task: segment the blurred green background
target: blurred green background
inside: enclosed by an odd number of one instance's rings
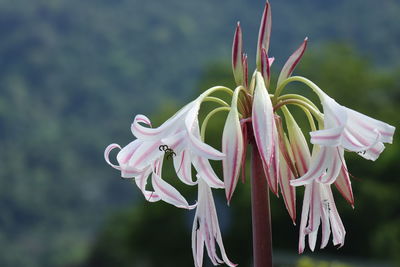
[[[186,102],[210,86],[219,84],[233,86],[230,65],[230,49],[236,21],[240,19],[244,34],[244,46],[249,55],[250,66],[254,66],[255,48],[259,22],[264,4],[261,0],[198,1],[190,0],[99,0],[95,1],[61,0],[2,0],[0,4],[0,266],[56,266],[87,267],[102,266],[192,266],[190,235],[193,213],[171,207],[164,203],[147,203],[132,182],[120,180],[118,172],[105,165],[102,152],[109,143],[116,142],[124,145],[132,140],[129,128],[135,114],[143,113],[148,115],[158,125]],[[310,39],[309,47],[296,73],[310,78],[342,104],[399,127],[400,97],[400,2],[396,0],[309,0],[283,1],[271,0],[273,15],[273,28],[270,54],[276,57],[273,68],[276,73],[290,54],[307,35]],[[366,161],[356,155],[346,154],[350,171],[355,176],[352,180],[355,197],[355,211],[348,206],[338,193],[334,192],[347,233],[345,246],[338,250],[332,246],[300,258],[297,254],[298,228],[293,226],[281,199],[272,198],[273,239],[276,266],[394,266],[400,263],[400,167],[399,136],[397,132],[394,141],[376,162]],[[224,194],[221,190],[214,193],[225,244],[229,257],[241,266],[251,266],[251,219],[248,184],[239,184],[230,208],[225,205]],[[210,136],[219,136],[224,118],[222,114],[211,126]],[[196,191],[169,180],[193,202]],[[308,89],[296,85],[295,89],[311,96]],[[219,148],[217,138],[209,138],[209,142]],[[298,213],[301,208],[301,191],[297,203]],[[164,176],[173,178],[173,172],[166,170]]]

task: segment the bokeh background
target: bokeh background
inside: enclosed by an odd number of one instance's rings
[[[230,64],[230,49],[236,21],[240,19],[244,34],[244,46],[249,56],[250,66],[254,66],[255,50],[259,22],[264,4],[262,0],[197,1],[183,0],[51,0],[1,0],[0,8],[0,266],[62,267],[124,266],[192,266],[190,235],[193,213],[171,207],[164,203],[147,203],[132,182],[119,179],[119,173],[104,164],[103,150],[109,143],[116,142],[124,145],[133,140],[129,128],[135,113],[146,113],[156,124],[160,123],[186,102],[210,86],[219,84],[233,86]],[[308,36],[310,41],[308,51],[295,73],[308,77],[341,103],[398,127],[400,108],[400,2],[396,0],[307,0],[285,1],[271,0],[273,13],[273,29],[270,52],[276,59],[273,68],[275,76],[291,52]],[[335,190],[336,200],[347,231],[345,246],[338,250],[330,244],[327,249],[299,257],[297,253],[298,228],[292,225],[281,199],[272,198],[273,240],[276,266],[394,266],[400,264],[400,164],[399,133],[376,162],[366,161],[356,155],[346,154],[356,200],[354,211]],[[225,244],[230,258],[242,266],[251,266],[251,216],[249,202],[249,183],[238,187],[230,208],[226,208],[223,191],[214,192]],[[207,141],[219,148],[218,137],[224,119],[222,115],[213,122]],[[168,168],[165,173],[193,202],[196,194],[192,188],[179,187]],[[293,89],[311,95],[308,89],[298,85]],[[301,190],[299,190],[297,208],[301,209]]]

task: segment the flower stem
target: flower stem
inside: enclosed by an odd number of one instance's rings
[[[256,143],[253,139],[252,146],[251,171],[251,180],[252,220],[253,242],[253,253],[254,267],[272,267],[272,241],[271,222],[269,198],[269,191],[261,160]]]

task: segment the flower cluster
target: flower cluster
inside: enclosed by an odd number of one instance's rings
[[[257,46],[256,68],[249,82],[247,56],[243,51],[241,26],[238,22],[234,37],[232,49],[232,63],[234,78],[237,86],[234,90],[221,86],[211,87],[158,127],[153,128],[149,119],[143,115],[137,115],[131,126],[132,133],[136,139],[122,148],[117,144],[110,144],[105,151],[105,160],[114,168],[120,171],[123,178],[134,179],[146,200],[153,202],[161,200],[180,208],[189,209],[196,209],[192,234],[192,248],[195,266],[202,266],[204,245],[213,264],[225,263],[229,266],[236,266],[227,257],[222,240],[211,188],[225,188],[227,202],[231,200],[241,172],[245,174],[246,151],[249,144],[258,151],[269,188],[275,195],[282,195],[289,214],[295,224],[296,218],[296,187],[305,186],[299,234],[299,254],[305,250],[305,237],[308,236],[308,244],[311,250],[315,248],[318,230],[321,225],[322,233],[321,248],[326,247],[332,231],[333,244],[343,246],[346,232],[335,205],[331,185],[334,184],[345,199],[353,206],[354,202],[350,179],[344,156],[344,151],[355,152],[366,159],[376,160],[384,149],[384,143],[391,143],[395,128],[383,122],[374,119],[338,104],[311,81],[303,77],[291,75],[306,49],[307,37],[288,59],[281,70],[276,86],[270,84],[271,68],[274,58],[268,56],[271,27],[271,8],[267,1],[262,17]],[[176,174],[180,181],[190,186],[198,186],[198,202],[190,205],[183,195],[163,179],[162,170],[164,157],[172,158]],[[222,152],[203,142],[208,121],[213,115],[221,111],[228,112],[222,135]],[[283,89],[291,82],[300,82],[312,89],[320,99],[322,106],[322,111],[310,100],[299,94],[282,94]],[[290,105],[299,106],[309,121],[311,150],[303,133],[289,110]],[[211,101],[219,105],[207,115],[200,126],[198,116],[202,102]],[[223,172],[223,181],[216,174],[208,160],[222,160]],[[211,95],[218,91],[225,92],[231,96],[231,105],[222,100]],[[112,164],[109,158],[110,152],[116,148],[120,149],[117,158],[118,164]],[[146,187],[149,178],[152,190]],[[218,245],[221,256],[217,255],[216,243]],[[192,165],[196,175],[192,176]],[[273,86],[276,90],[271,94]]]

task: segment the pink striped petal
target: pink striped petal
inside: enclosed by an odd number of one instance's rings
[[[265,49],[263,48],[262,47],[261,58],[261,72],[264,79],[265,84],[266,88],[269,88],[271,74],[270,70],[270,66],[267,53]]]
[[[243,80],[243,60],[242,53],[243,55],[242,42],[242,33],[240,25],[240,21],[239,23],[238,21],[234,37],[232,48],[232,67],[235,81],[237,86],[242,85],[243,85],[244,81]]]
[[[198,202],[192,230],[192,249],[195,265],[197,267],[201,267],[203,262],[203,256],[204,244],[205,244],[208,255],[212,263],[216,265],[224,263],[231,267],[237,266],[229,260],[225,251],[219,226],[218,219],[212,194],[211,188],[200,178],[198,188]],[[217,254],[216,242],[217,243],[222,257],[222,260]]]
[[[292,186],[298,186],[302,185],[309,184],[314,180],[320,177],[324,173],[326,169],[326,165],[325,164],[327,159],[331,156],[326,148],[327,147],[321,147],[318,151],[314,151],[311,160],[310,166],[308,170],[304,175],[297,179],[293,180],[290,182]]]
[[[304,53],[307,46],[307,44],[308,38],[305,38],[305,39],[299,48],[289,57],[281,71],[278,79],[277,88],[281,85],[283,81],[290,77],[294,69],[300,60]]]
[[[261,68],[261,51],[263,47],[265,49],[267,54],[268,54],[272,23],[271,14],[271,8],[269,3],[267,0],[265,7],[262,17],[259,31],[257,47],[257,53],[256,60],[257,68],[260,72]]]
[[[330,184],[334,183],[334,182],[338,176],[342,166],[342,162],[344,162],[344,156],[343,158],[344,150],[341,148],[329,148],[329,150],[333,150],[332,155],[332,157],[328,157],[327,161],[325,163],[327,168],[326,173],[322,175],[318,178],[315,180],[318,182],[326,184]]]
[[[240,167],[242,159],[243,153],[243,136],[239,120],[239,116],[238,112],[236,108],[232,108],[228,114],[225,124],[223,132],[222,141],[222,151],[225,155],[222,161],[223,165],[223,173],[225,188],[226,197],[229,204],[237,183],[239,177]]]
[[[215,188],[224,188],[224,182],[219,179],[215,173],[208,160],[208,159],[194,155],[192,157],[192,163],[198,173],[197,176],[204,180],[210,187]]]
[[[301,220],[299,232],[299,244],[298,248],[299,254],[303,253],[305,248],[305,236],[307,235],[306,231],[306,227],[308,219],[308,217],[310,209],[311,193],[312,189],[312,184],[309,184],[305,186],[305,188],[301,216]]]
[[[185,198],[173,187],[169,184],[163,180],[157,174],[153,172],[152,177],[152,185],[156,194],[164,201],[179,208],[190,209],[194,209],[196,206],[196,204],[192,205],[189,205]]]
[[[182,152],[177,154],[174,158],[174,167],[177,174],[180,180],[186,184],[190,185],[194,185],[198,183],[197,182],[192,180],[192,175],[191,160],[190,153],[186,151],[182,151]]]
[[[109,155],[112,150],[116,148],[121,149],[121,147],[117,144],[113,143],[106,147],[105,151],[104,152],[104,156],[105,160],[107,163],[108,164],[112,167],[118,170],[120,170],[120,166],[118,165],[116,165],[112,163],[111,162],[109,158]]]
[[[294,176],[290,168],[282,154],[281,152],[280,154],[280,168],[279,183],[280,189],[284,199],[285,205],[291,218],[292,218],[293,224],[295,224],[296,220],[296,195],[295,188],[290,185],[290,180],[294,179]]]
[[[142,192],[146,200],[150,202],[155,202],[161,200],[160,196],[153,191],[150,191],[146,190],[146,186],[148,178],[151,173],[151,168],[149,168],[149,169],[137,177],[135,178],[135,182],[138,187]]]
[[[344,161],[340,172],[338,177],[334,183],[336,187],[341,194],[354,209],[354,198],[351,185],[349,174],[346,166]]]

